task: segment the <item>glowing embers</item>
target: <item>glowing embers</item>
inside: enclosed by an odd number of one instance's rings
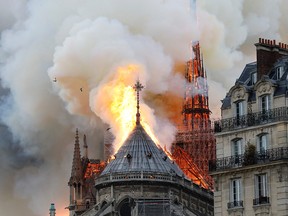
[[[181,147],[175,146],[173,151],[173,155],[172,156],[175,161],[177,164],[185,174],[188,177],[196,184],[206,189],[213,189],[213,179],[207,174],[197,167],[190,155],[184,150]]]
[[[87,165],[84,176],[85,179],[90,178],[94,176],[98,176],[104,169],[106,165],[106,163],[102,161],[98,163],[89,162]]]

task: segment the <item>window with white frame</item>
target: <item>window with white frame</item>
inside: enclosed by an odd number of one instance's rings
[[[260,97],[260,109],[262,113],[266,113],[270,108],[270,103],[271,105],[270,99],[270,95],[264,95]]]
[[[235,103],[236,111],[236,117],[240,117],[240,116],[244,115],[244,101],[238,101]]]
[[[255,175],[255,196],[254,205],[262,204],[265,203],[269,203],[268,192],[267,175],[266,173],[262,174]]]
[[[236,202],[241,201],[241,178],[237,178],[235,179],[231,179],[230,188],[230,202]]]
[[[257,73],[255,72],[251,74],[251,84],[254,85],[257,81]]]
[[[277,80],[281,79],[282,75],[283,77],[284,71],[284,67],[282,66],[280,66],[276,68],[276,78]]]
[[[266,133],[258,135],[257,147],[257,151],[261,153],[263,153],[267,150],[268,146],[268,135],[269,134]]]
[[[232,155],[236,156],[239,155],[243,154],[243,150],[242,145],[243,140],[240,138],[236,139],[235,138],[232,142]]]
[[[242,121],[243,117],[242,117],[244,114],[244,101],[239,101],[235,102],[235,109],[236,121],[236,125],[238,126],[242,124]]]

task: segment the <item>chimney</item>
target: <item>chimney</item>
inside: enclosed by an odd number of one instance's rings
[[[284,56],[288,56],[288,48],[287,44],[281,43],[280,41],[278,45],[277,45],[275,40],[271,40],[267,39],[259,38],[259,42],[255,44],[256,48],[257,56],[257,80],[262,79],[260,78],[264,75],[268,75],[268,74],[277,60]]]

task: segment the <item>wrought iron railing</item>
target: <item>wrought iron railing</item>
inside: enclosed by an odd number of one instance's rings
[[[253,200],[253,205],[254,205],[269,204],[270,202],[269,201],[269,197],[265,196],[267,197],[262,197],[254,199]]]
[[[251,165],[255,164],[268,163],[279,160],[288,159],[288,147],[281,147],[279,148],[275,148],[262,151],[258,152],[257,151],[255,155],[245,156],[244,154],[227,157],[219,158],[215,160],[210,161],[209,164],[209,172],[225,170],[233,168],[242,167]]]
[[[241,200],[239,201],[235,201],[227,203],[228,210],[229,209],[239,207],[243,207],[243,201]]]
[[[280,108],[271,109],[264,112],[249,113],[249,114],[236,117],[229,118],[216,121],[214,121],[214,131],[215,133],[227,131],[231,131],[236,129],[265,124],[271,122],[275,122],[279,121],[288,120],[288,107],[278,107]]]

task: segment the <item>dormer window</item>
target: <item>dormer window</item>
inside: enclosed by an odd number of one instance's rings
[[[251,74],[251,84],[254,85],[257,81],[257,73],[255,72]]]
[[[240,116],[244,115],[244,101],[239,101],[235,103],[236,107],[236,117],[240,117]]]
[[[284,71],[284,67],[282,66],[280,66],[276,68],[276,78],[277,80],[281,79],[282,75],[283,77]]]
[[[237,125],[241,125],[241,119],[243,118],[244,114],[244,101],[239,101],[235,102],[235,107],[236,123]]]
[[[260,97],[260,109],[262,113],[266,113],[270,108],[270,95],[264,95]]]

